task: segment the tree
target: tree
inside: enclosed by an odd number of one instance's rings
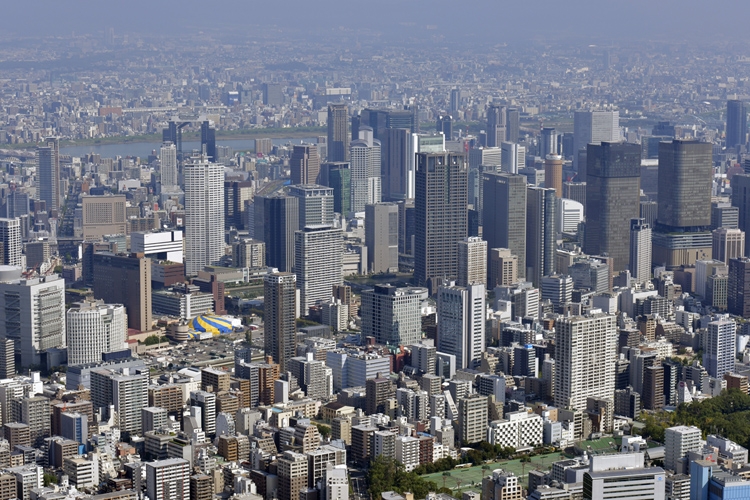
[[[319,432],[322,437],[327,440],[330,437],[331,433],[331,427],[316,422],[315,424],[318,429]]]
[[[451,475],[451,473],[449,472],[445,472],[442,474],[443,478],[443,488],[445,488],[445,484],[447,477],[450,477]]]

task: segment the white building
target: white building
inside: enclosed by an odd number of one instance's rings
[[[572,234],[577,234],[579,224],[584,221],[584,208],[582,204],[574,200],[564,198],[560,198],[558,201],[558,232]]]
[[[142,430],[142,421],[141,410],[148,406],[148,375],[144,373],[138,374],[133,374],[125,373],[121,375],[114,375],[111,377],[112,385],[112,400],[117,417],[116,421],[120,430],[124,432],[135,433],[140,433]]]
[[[633,278],[639,284],[643,284],[649,281],[651,277],[652,247],[651,238],[651,226],[643,219],[632,219],[630,227],[630,248],[629,269]]]
[[[583,168],[585,171],[585,164],[582,166],[579,162],[579,153],[582,149],[584,159],[587,144],[601,144],[601,142],[617,142],[620,140],[619,117],[619,111],[576,111],[574,117],[574,165],[577,170]]]
[[[502,142],[501,147],[501,161],[502,171],[507,173],[518,174],[519,170],[525,168],[526,160],[526,151],[525,147],[511,142]]]
[[[176,146],[174,143],[167,141],[162,144],[160,151],[160,161],[161,185],[170,187],[179,186],[179,182],[177,160],[177,153]]]
[[[5,337],[15,342],[16,359],[20,357],[22,366],[41,363],[40,354],[46,349],[66,346],[65,303],[65,282],[60,276],[54,275],[29,279],[21,279],[21,267],[0,266],[0,322],[4,327]]]
[[[330,326],[335,331],[342,331],[347,329],[349,320],[349,304],[343,304],[340,299],[332,298],[330,301],[326,302],[321,305],[321,320],[322,324]]]
[[[458,368],[473,368],[478,363],[485,346],[485,314],[486,310],[485,293],[485,286],[480,283],[464,287],[456,286],[440,287],[438,291],[437,324],[438,330],[438,341],[437,350],[444,353],[455,355]]]
[[[3,260],[0,264],[11,266],[24,266],[25,262],[25,258],[22,254],[23,247],[22,242],[20,218],[0,218],[0,240],[3,246]]]
[[[360,126],[359,131],[359,138],[353,138],[350,148],[351,196],[351,212],[363,212],[367,204],[381,203],[381,144],[379,140],[374,139],[372,127]]]
[[[185,273],[190,276],[195,275],[207,265],[217,264],[225,253],[224,226],[224,171],[222,165],[208,162],[205,158],[193,158],[183,167],[185,198],[185,232],[186,240]]]
[[[323,225],[306,227],[302,230],[295,232],[295,255],[294,272],[297,276],[297,287],[300,291],[300,313],[306,316],[310,307],[329,300],[334,286],[343,284],[342,262],[343,234],[341,229]]]
[[[190,461],[179,458],[170,458],[172,459],[160,460],[146,463],[146,489],[149,500],[162,500],[185,499],[190,498]]]
[[[622,453],[622,454],[600,455],[591,457],[590,470],[584,474],[583,482],[584,498],[601,499],[646,498],[656,500],[665,500],[665,470],[659,467],[644,468],[644,453]]]
[[[184,248],[183,233],[181,230],[170,230],[172,231],[154,232],[137,232],[131,233],[131,251],[134,253],[141,253],[155,261],[161,261],[165,260],[175,263],[184,263]]]
[[[734,372],[735,368],[736,338],[736,330],[737,326],[736,322],[728,317],[723,317],[708,324],[708,331],[705,337],[705,350],[703,359],[703,363],[709,375],[715,378],[723,378],[724,374]]]
[[[398,436],[396,439],[396,460],[402,463],[406,471],[410,472],[416,468],[419,464],[419,439],[409,436]]]
[[[72,308],[67,311],[67,327],[68,365],[76,365],[103,361],[101,354],[120,351],[126,348],[127,326],[126,308],[120,304],[106,304],[102,301],[87,301],[73,304]]]
[[[457,284],[460,286],[467,286],[470,284],[483,284],[486,288],[487,274],[487,242],[478,237],[468,237],[458,242],[458,259],[459,263]]]
[[[349,500],[349,483],[346,465],[339,465],[337,466],[329,467],[326,472],[325,478],[325,496],[323,500]]]
[[[701,438],[702,434],[700,429],[694,426],[677,426],[665,429],[665,450],[664,465],[665,469],[673,471],[676,473],[685,473],[687,470],[686,464],[681,460],[691,451],[698,451],[701,447]]]
[[[615,387],[615,368],[617,335],[616,316],[599,313],[586,316],[566,317],[555,323],[556,336],[554,403],[559,408],[586,410],[587,397],[613,398]]]
[[[492,421],[489,425],[487,432],[487,439],[491,444],[520,449],[539,445],[544,442],[544,423],[542,417],[534,413],[529,413],[525,411],[518,411],[516,412],[510,412],[505,415],[507,419]]]

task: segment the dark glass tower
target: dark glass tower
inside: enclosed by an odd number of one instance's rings
[[[587,218],[584,242],[584,251],[590,255],[606,255],[613,258],[613,271],[616,273],[627,268],[629,263],[630,233],[630,220],[640,216],[640,171],[641,149],[638,144],[603,142],[599,145],[588,144],[587,149],[586,208]]]
[[[487,242],[489,260],[492,248],[508,248],[517,257],[518,265],[518,278],[523,281],[526,277],[526,234],[527,212],[527,192],[526,177],[518,174],[484,172],[483,177],[483,237]],[[488,273],[491,272],[491,263],[488,259]]]
[[[346,104],[342,103],[334,103],[328,105],[328,115],[327,122],[328,130],[327,141],[328,155],[327,160],[330,162],[342,162],[347,160],[348,148],[348,108]]]
[[[746,145],[747,120],[747,114],[744,103],[739,100],[729,100],[727,103],[726,140],[726,149],[737,147],[737,145]]]
[[[415,265],[414,276],[418,285],[427,286],[433,295],[436,291],[442,280],[456,279],[458,275],[458,242],[467,236],[468,169],[465,155],[459,153],[447,152],[445,153],[418,153],[416,158],[415,227]]]
[[[209,161],[213,162],[217,162],[216,151],[216,145],[215,128],[211,127],[209,121],[205,121],[201,123],[201,148],[208,157]]]

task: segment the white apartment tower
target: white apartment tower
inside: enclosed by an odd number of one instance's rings
[[[107,304],[101,301],[75,303],[67,313],[68,365],[77,365],[102,361],[102,354],[124,350],[127,331],[127,318],[125,308],[122,304]]]
[[[162,186],[179,186],[179,182],[177,160],[177,151],[176,146],[174,143],[167,141],[162,144],[160,151],[160,161],[161,183]]]
[[[171,459],[161,460],[146,463],[146,487],[149,500],[162,500],[185,499],[190,498],[190,477],[191,473],[189,461],[181,458],[169,458]]]
[[[12,266],[23,266],[24,262],[22,254],[22,243],[20,219],[16,218],[0,218],[0,242],[2,242],[2,254],[0,254],[2,260],[1,264]]]
[[[474,368],[475,364],[479,362],[481,354],[485,347],[485,286],[481,283],[470,285],[466,287],[456,286],[440,287],[438,291],[437,321],[438,333],[438,341],[437,350],[443,353],[455,355],[457,368]]]
[[[585,410],[588,397],[613,398],[615,387],[615,368],[617,335],[616,316],[598,313],[587,316],[566,317],[555,323],[556,333],[554,404],[559,408]]]
[[[708,331],[705,338],[705,349],[703,363],[710,377],[722,379],[726,373],[734,372],[735,368],[736,338],[736,330],[737,326],[736,322],[728,317],[724,317],[718,320],[708,323]]]
[[[209,162],[205,157],[191,159],[184,168],[186,255],[185,271],[186,275],[195,275],[206,266],[218,263],[225,252],[224,229],[224,173],[222,165]]]
[[[372,128],[365,126],[359,128],[359,138],[351,142],[350,149],[351,193],[351,212],[363,212],[367,204],[381,203],[381,142],[374,138]]]
[[[651,240],[651,227],[645,220],[640,218],[631,220],[630,231],[630,248],[629,269],[633,278],[639,284],[643,284],[649,281],[651,277],[652,245]]]

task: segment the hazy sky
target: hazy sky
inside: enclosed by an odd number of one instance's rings
[[[248,27],[266,23],[281,25],[295,30],[313,28],[322,30],[343,25],[354,28],[368,27],[383,32],[403,32],[409,29],[422,29],[426,25],[436,25],[446,36],[490,38],[502,41],[568,36],[577,38],[602,37],[615,40],[672,38],[682,40],[747,39],[750,34],[745,25],[750,15],[750,2],[738,0],[624,0],[616,2],[608,0],[482,0],[471,2],[452,0],[126,0],[35,0],[31,2],[3,2],[4,30],[23,35],[61,34],[102,32],[105,27],[112,26],[117,32],[170,33],[201,26],[211,29]],[[403,27],[404,22],[416,24],[413,28]]]

